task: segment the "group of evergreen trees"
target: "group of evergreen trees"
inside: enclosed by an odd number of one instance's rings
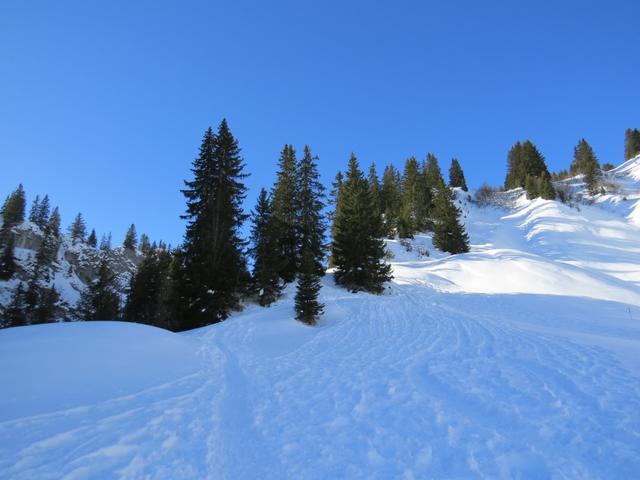
[[[632,129],[627,129],[625,132],[625,152],[624,159],[628,160],[640,154],[640,130],[636,128]]]
[[[468,239],[460,220],[460,211],[455,204],[455,196],[452,188],[457,187],[467,192],[466,180],[458,160],[453,159],[449,171],[450,175],[449,184],[445,183],[436,157],[430,153],[421,164],[414,156],[406,160],[402,174],[392,165],[385,166],[381,183],[378,178],[375,166],[371,166],[366,180],[371,198],[371,210],[375,216],[379,218],[379,236],[410,238],[417,232],[431,230],[434,234],[434,242],[438,248],[454,254],[469,251]],[[333,198],[339,199],[340,188],[345,182],[342,172],[339,172],[333,185]],[[336,207],[334,215],[334,242],[336,234],[336,224],[339,202],[335,200]],[[348,172],[353,173],[353,162],[357,166],[357,160],[352,157]]]
[[[508,154],[508,162],[507,173],[505,181],[505,189],[511,189],[520,187],[526,189],[528,199],[540,197],[544,199],[555,199],[556,193],[551,180],[551,176],[547,168],[544,158],[533,143],[529,139],[522,142],[518,141],[510,150]]]
[[[261,190],[252,217],[251,240],[251,253],[254,259],[252,282],[252,290],[261,305],[268,306],[279,297],[285,284],[298,279],[295,301],[296,319],[308,324],[315,324],[324,307],[318,300],[321,278],[324,274],[325,240],[326,220],[323,212],[325,195],[323,186],[320,181],[316,157],[312,155],[310,148],[305,145],[302,158],[298,160],[293,145],[285,145],[280,156],[276,181],[269,195],[265,189]]]

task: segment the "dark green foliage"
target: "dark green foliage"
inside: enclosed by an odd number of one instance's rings
[[[116,277],[112,271],[107,259],[103,258],[100,263],[96,274],[96,278],[89,284],[81,294],[80,299],[76,308],[76,314],[79,320],[114,320],[119,318],[120,308],[119,286]]]
[[[586,174],[600,169],[599,163],[594,153],[592,148],[585,139],[581,139],[574,150],[574,157],[570,169],[572,174]]]
[[[307,261],[312,263],[314,272],[319,276],[323,276],[325,272],[324,259],[326,247],[324,241],[326,222],[323,213],[324,205],[324,188],[320,181],[317,165],[317,158],[312,155],[309,147],[305,145],[303,157],[297,167],[297,180],[295,201],[296,219],[296,237],[298,241],[296,254],[300,267],[302,263],[303,251],[307,257]],[[307,272],[310,268],[307,264],[305,268]],[[376,216],[380,215],[378,210]]]
[[[625,160],[628,160],[634,157],[640,153],[640,130],[636,129],[627,129],[625,132]]]
[[[543,175],[549,175],[549,173],[543,157],[531,141],[527,140],[522,143],[518,142],[510,149],[508,156],[508,170],[505,182],[505,189],[511,189],[521,187],[526,188],[527,176],[542,178]]]
[[[95,248],[97,247],[97,236],[94,228],[91,232],[87,239],[87,244]]]
[[[449,171],[449,185],[452,187],[456,187],[460,188],[467,193],[468,189],[463,171],[457,159],[453,158],[451,164]]]
[[[539,181],[538,177],[535,177],[530,175],[526,177],[525,185],[525,189],[527,194],[527,198],[531,200],[540,197],[539,185]]]
[[[50,323],[56,320],[59,316],[61,312],[60,296],[53,285],[46,287],[40,287],[38,294],[38,299],[34,309],[29,316],[30,318],[30,324],[37,324]]]
[[[336,267],[335,278],[336,283],[354,291],[363,290],[378,293],[383,291],[384,283],[391,278],[390,271],[391,267],[384,262],[385,250],[384,241],[377,236],[380,231],[380,217],[372,214],[371,205],[372,200],[368,184],[359,168],[356,157],[352,154],[345,180],[342,186],[340,198],[340,205],[334,220],[334,236],[332,246],[332,255],[333,263]]]
[[[443,186],[437,190],[434,202],[434,230],[433,243],[439,249],[454,254],[469,252],[469,240],[464,228],[459,219],[461,213],[455,204],[452,191],[447,186]]]
[[[392,238],[395,234],[398,228],[398,220],[400,216],[400,212],[402,207],[402,188],[400,174],[396,168],[389,164],[385,169],[383,173],[381,191],[381,210],[383,214],[383,225],[384,235]]]
[[[382,215],[382,198],[380,181],[379,181],[375,164],[373,162],[369,168],[368,182],[370,190],[372,202],[372,209],[374,213],[379,216]],[[384,232],[381,232],[381,235],[384,235]]]
[[[602,171],[604,171],[606,172],[615,168],[616,167],[612,164],[608,162],[607,162],[602,165]]]
[[[294,304],[296,319],[304,323],[311,325],[315,325],[319,316],[323,313],[324,306],[318,300],[318,295],[321,288],[320,278],[317,272],[317,267],[313,252],[308,249],[303,248],[301,264]]]
[[[17,269],[17,265],[14,250],[15,246],[14,244],[15,240],[13,235],[10,231],[7,235],[7,239],[4,248],[0,247],[2,253],[0,256],[0,280],[8,280],[13,276]]]
[[[78,213],[71,225],[69,227],[69,233],[72,239],[73,243],[84,242],[86,234],[86,226],[85,222],[81,213]]]
[[[173,329],[173,325],[170,319],[169,300],[171,287],[170,274],[172,259],[171,253],[163,248],[149,249],[134,275],[131,278],[124,310],[124,320],[142,323],[168,329]]]
[[[136,249],[138,240],[135,225],[132,223],[127,231],[123,244],[123,247],[128,250],[132,250],[132,251]]]
[[[11,327],[28,325],[26,311],[27,308],[25,299],[26,293],[21,281],[13,292],[10,303],[8,304],[3,313],[4,320],[3,327]]]
[[[406,160],[402,177],[402,205],[400,213],[400,231],[399,233],[401,238],[407,238],[411,237],[413,233],[419,229],[418,224],[419,220],[418,216],[419,194],[420,185],[423,179],[420,174],[417,161],[415,157],[411,157]]]
[[[429,153],[427,156],[426,161],[424,165],[424,174],[426,179],[427,185],[432,191],[440,189],[446,186],[438,161],[435,155]]]
[[[281,153],[276,181],[271,196],[271,201],[274,223],[278,245],[277,249],[280,257],[280,277],[286,282],[293,282],[297,271],[298,251],[298,241],[296,227],[296,184],[297,161],[294,148],[290,145],[285,145]]]
[[[602,174],[599,166],[591,164],[593,165],[588,166],[585,172],[585,183],[588,191],[590,195],[596,195],[601,192],[601,188],[600,181]]]
[[[24,188],[20,184],[13,193],[7,197],[0,211],[0,215],[2,215],[3,221],[3,227],[12,227],[24,221],[26,204]]]
[[[188,222],[181,254],[177,257],[182,263],[174,268],[175,280],[173,298],[174,317],[179,329],[188,329],[215,323],[227,318],[231,311],[239,309],[241,296],[246,293],[250,280],[244,255],[245,242],[239,237],[241,225],[247,217],[241,209],[247,187],[241,182],[246,176],[243,172],[243,163],[237,141],[229,129],[227,122],[223,119],[216,134],[209,128],[203,138],[198,158],[194,161],[192,169],[194,179],[185,183],[186,188],[182,191],[187,200],[187,213],[183,216]]]
[[[61,218],[58,207],[55,207],[53,211],[50,216],[49,220],[45,228],[46,234],[50,235],[56,238],[60,237]]]
[[[139,243],[141,252],[146,255],[149,251],[151,248],[149,236],[143,233],[140,237]]]
[[[49,222],[50,212],[50,203],[48,195],[46,195],[41,201],[39,196],[37,196],[32,205],[29,216],[29,221],[37,225],[42,229],[46,228]]]
[[[556,198],[556,192],[554,188],[549,174],[544,174],[540,177],[528,176],[525,183],[525,189],[527,194],[527,198],[531,200],[540,197],[547,200],[552,200]]]
[[[546,200],[554,200],[556,197],[556,192],[554,188],[549,174],[543,174],[539,181],[540,183],[539,191],[540,197]]]
[[[277,250],[277,237],[269,198],[266,190],[262,189],[260,193],[252,216],[251,243],[252,247],[250,251],[254,259],[253,274],[253,285],[258,297],[258,301],[261,306],[267,306],[276,301],[282,290],[279,272],[280,268],[280,257]]]

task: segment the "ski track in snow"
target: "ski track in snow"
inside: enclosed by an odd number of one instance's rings
[[[228,321],[181,335],[198,345],[199,367],[193,373],[139,392],[91,404],[0,421],[0,479],[132,479],[499,478],[640,478],[640,249],[637,245],[640,229],[611,206],[586,206],[579,211],[557,203],[536,201],[505,210],[464,205],[473,246],[471,254],[449,257],[433,251],[428,237],[417,237],[415,243],[427,247],[432,257],[407,252],[391,241],[396,277],[384,295],[352,294],[335,287],[330,274],[324,279],[321,296],[326,312],[318,327],[308,327],[292,321],[292,286],[283,299],[268,309],[251,306]],[[501,278],[498,270],[504,262],[523,277]],[[553,281],[523,290],[546,275]]]

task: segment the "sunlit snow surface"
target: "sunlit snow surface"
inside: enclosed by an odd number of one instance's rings
[[[415,236],[409,253],[398,241],[389,241],[395,278],[384,295],[352,294],[334,287],[331,273],[323,280],[322,298],[327,310],[318,327],[301,326],[292,319],[293,286],[277,304],[267,309],[251,306],[224,323],[177,335],[143,326],[112,322],[15,328],[0,332],[0,478],[40,479],[113,478],[213,479],[314,478],[640,478],[640,223],[636,221],[640,173],[636,160],[609,174],[626,191],[596,199],[595,204],[571,208],[557,202],[516,198],[504,208],[479,208],[460,197],[473,247],[468,255],[449,256],[434,251],[429,235]]]

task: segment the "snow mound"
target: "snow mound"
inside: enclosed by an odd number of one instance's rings
[[[0,397],[0,421],[50,412],[94,403],[130,394],[184,377],[198,369],[199,363],[193,343],[190,339],[158,328],[126,322],[72,322],[20,327],[0,330],[0,383],[3,387],[3,393]]]

